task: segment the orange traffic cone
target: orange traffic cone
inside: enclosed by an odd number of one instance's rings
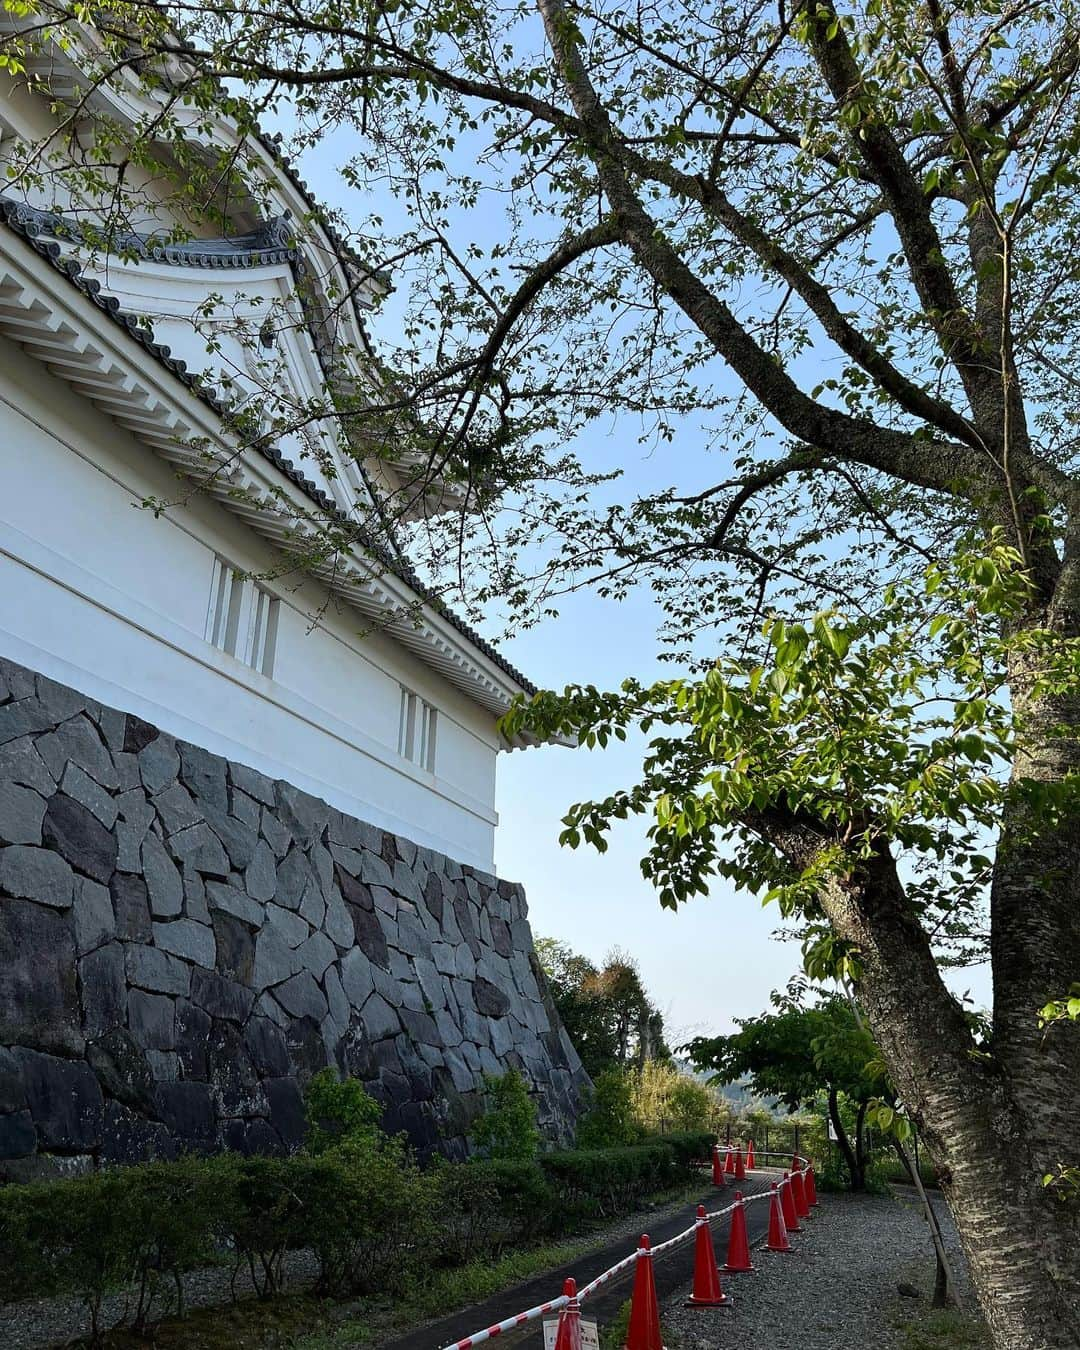
[[[729,1142],[726,1147],[726,1154],[724,1166],[724,1171],[726,1175],[730,1175],[734,1173],[734,1156],[732,1147]]]
[[[576,1281],[571,1276],[564,1281],[564,1294],[571,1300],[564,1307],[559,1316],[555,1346],[555,1350],[582,1350],[582,1344],[580,1318],[580,1306],[577,1298]]]
[[[755,1159],[754,1144],[753,1138],[750,1138],[748,1142],[746,1161],[746,1168],[749,1170],[754,1170],[756,1165]]]
[[[793,1167],[791,1174],[791,1185],[795,1210],[798,1218],[803,1219],[810,1216],[810,1208],[806,1195],[803,1169],[799,1167]]]
[[[746,1178],[746,1173],[741,1145],[736,1145],[735,1153],[734,1176],[737,1181],[744,1181]]]
[[[787,1252],[791,1250],[787,1235],[778,1186],[774,1181],[770,1202],[770,1212],[767,1250],[777,1252]]]
[[[805,1181],[808,1201],[811,1207],[815,1207],[819,1204],[816,1191],[816,1183],[814,1171],[812,1164],[809,1164],[806,1171]]]
[[[693,1291],[687,1302],[687,1306],[714,1307],[730,1304],[731,1300],[722,1291],[709,1222],[705,1215],[704,1205],[699,1205],[697,1211],[695,1242],[695,1258]]]
[[[726,1260],[724,1270],[732,1273],[753,1271],[754,1268],[751,1261],[744,1204],[741,1192],[735,1193],[735,1205],[730,1225]]]
[[[712,1169],[712,1181],[714,1186],[723,1187],[726,1185],[718,1144],[714,1144],[713,1148]]]
[[[801,1231],[796,1210],[793,1191],[789,1172],[785,1171],[780,1186],[782,1211],[786,1229],[789,1234]]]
[[[626,1345],[626,1350],[664,1350],[660,1331],[658,1306],[653,1269],[653,1259],[648,1235],[642,1235],[638,1249]]]

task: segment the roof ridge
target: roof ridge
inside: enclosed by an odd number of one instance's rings
[[[84,275],[82,264],[65,254],[56,240],[40,237],[48,232],[39,217],[51,215],[0,193],[0,216],[9,229],[49,262],[66,279],[121,328],[191,392],[222,419],[228,419],[233,412],[229,404],[205,385],[200,376],[189,371],[185,360],[173,356],[168,345],[156,342],[152,330],[136,315],[123,311],[119,299],[103,290],[100,282]],[[527,693],[536,693],[536,686],[422,580],[406,560],[397,557],[342,512],[335,501],[272,445],[255,444],[253,448],[273,465],[334,521],[352,531],[371,555],[407,586]]]

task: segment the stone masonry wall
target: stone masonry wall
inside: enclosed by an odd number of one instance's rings
[[[341,813],[287,784],[225,760],[21,667],[0,660],[0,1180],[174,1154],[181,1148],[277,1151],[297,1145],[303,1128],[302,1085],[328,1063],[363,1080],[384,1105],[386,1127],[406,1130],[418,1148],[463,1155],[482,1075],[518,1066],[535,1087],[542,1121],[556,1136],[568,1136],[586,1077],[539,976],[522,889]]]

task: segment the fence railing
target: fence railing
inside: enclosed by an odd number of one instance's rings
[[[708,1212],[700,1207],[694,1223],[674,1236],[652,1248],[646,1234],[637,1248],[579,1289],[572,1278],[566,1280],[562,1294],[440,1348],[444,1350],[468,1350],[552,1313],[579,1315],[580,1306],[606,1284],[643,1260],[648,1263],[648,1281],[652,1281],[652,1263],[698,1236],[702,1224],[709,1225],[745,1206],[766,1200],[771,1203],[775,1212],[771,1213],[769,1245],[773,1246],[773,1221],[778,1220],[784,1243],[778,1250],[787,1250],[787,1223],[784,1212],[804,1217],[809,1213],[809,1204],[817,1204],[813,1168],[810,1160],[797,1154],[791,1160],[791,1170],[767,1189],[745,1196],[738,1194],[732,1203]],[[565,1339],[561,1323],[555,1350],[561,1350],[562,1345],[580,1345],[580,1336]],[[788,1159],[790,1155],[756,1149],[755,1161],[770,1157]],[[803,1196],[798,1203],[795,1198],[801,1191]],[[714,1148],[714,1170],[717,1152]],[[655,1293],[651,1301],[655,1306]]]

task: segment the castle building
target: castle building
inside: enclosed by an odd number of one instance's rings
[[[12,173],[0,199],[0,1174],[14,1177],[169,1153],[184,1145],[274,1150],[298,1142],[304,1077],[328,1063],[360,1076],[419,1145],[463,1153],[484,1075],[522,1068],[554,1133],[567,1133],[584,1075],[538,975],[521,889],[492,876],[499,716],[529,683],[419,580],[391,522],[462,505],[453,481],[419,480],[415,461],[365,449],[364,403],[378,404],[387,387],[364,334],[364,310],[385,280],[349,253],[271,141],[201,117],[189,135],[209,156],[242,141],[246,192],[234,193],[216,226],[171,215],[168,154],[131,172],[137,204],[119,233],[69,175]],[[101,116],[113,127],[143,124],[157,94],[125,76],[85,96],[77,46],[40,53],[0,100],[0,162],[46,144],[66,111],[77,110],[84,142]]]

